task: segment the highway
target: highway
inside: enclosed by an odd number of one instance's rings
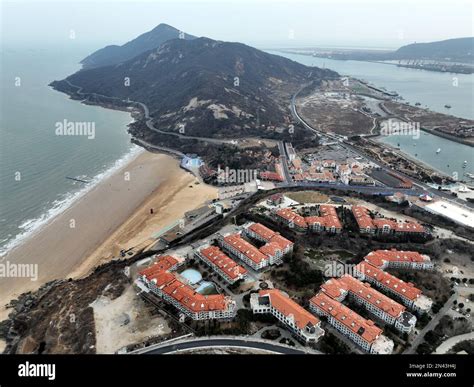
[[[237,337],[233,338],[229,337],[224,337],[222,338],[216,337],[210,338],[199,338],[167,344],[157,347],[155,346],[149,350],[144,349],[139,353],[146,354],[169,354],[185,350],[217,348],[242,348],[268,351],[279,354],[307,354],[308,352],[301,349],[291,347],[270,341],[259,339],[244,339]]]

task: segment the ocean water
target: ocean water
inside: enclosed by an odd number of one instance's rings
[[[61,79],[81,68],[78,62],[95,48],[83,46],[45,47],[14,47],[2,46],[2,59],[0,75],[1,94],[0,117],[0,253],[6,252],[54,216],[62,211],[76,199],[138,152],[139,148],[132,144],[126,128],[132,119],[128,113],[110,110],[95,106],[89,106],[70,100],[67,95],[53,90],[48,85],[51,81]],[[69,123],[85,123],[95,130],[94,139],[84,135],[56,135],[57,123],[65,121]],[[87,184],[68,180],[66,176],[87,180]]]
[[[329,68],[341,74],[365,80],[378,87],[383,87],[389,91],[395,91],[402,96],[404,100],[413,104],[418,102],[434,111],[450,114],[463,118],[474,119],[474,75],[443,73],[411,69],[378,63],[353,61],[340,61],[295,54],[285,54],[275,51],[268,51],[274,54],[281,55],[306,65]],[[381,141],[396,147],[407,154],[451,176],[456,176],[459,180],[473,181],[464,175],[467,173],[474,173],[474,148],[433,135],[422,132],[418,139],[404,135],[380,137]],[[445,108],[446,103],[452,106],[449,110]],[[442,149],[440,153],[435,153],[438,148]],[[467,161],[466,166],[463,161]]]

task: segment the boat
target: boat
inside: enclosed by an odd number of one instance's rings
[[[441,152],[441,148],[438,148],[436,151],[437,155],[438,154]]]
[[[449,109],[451,108],[451,105],[447,104],[443,106],[446,108]]]

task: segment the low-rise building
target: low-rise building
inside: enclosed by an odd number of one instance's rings
[[[416,317],[406,310],[405,306],[402,305],[386,296],[370,286],[368,283],[364,283],[353,277],[347,274],[338,279],[330,279],[321,286],[321,291],[336,300],[341,302],[349,295],[353,301],[365,306],[368,311],[386,323],[392,325],[402,332],[410,333],[416,324]]]
[[[244,233],[248,236],[262,242],[266,242],[268,244],[274,244],[280,252],[280,258],[285,255],[292,252],[293,250],[294,243],[284,237],[278,233],[259,223],[252,223],[244,229]],[[269,263],[272,264],[272,262]]]
[[[427,313],[431,308],[432,304],[432,300],[424,295],[423,295],[421,290],[417,288],[411,283],[407,283],[375,266],[365,262],[361,262],[354,268],[354,272],[357,276],[357,277],[370,283],[380,289],[398,297],[404,305],[420,313]]]
[[[203,295],[199,293],[191,286],[183,280],[177,274],[167,271],[176,267],[172,260],[167,258],[166,260],[162,260],[160,264],[154,265],[140,272],[137,281],[141,282],[145,287],[149,291],[171,304],[186,316],[196,320],[221,319],[226,319],[233,318],[236,313],[236,302],[231,297],[220,294],[214,295]],[[162,269],[158,266],[161,265]]]
[[[158,255],[153,258],[155,258],[154,262],[145,269],[140,272],[140,275],[151,276],[161,271],[173,271],[175,270],[184,263],[184,259],[178,257],[174,257],[170,255]]]
[[[275,214],[278,220],[289,227],[301,232],[305,232],[309,230],[313,232],[319,232],[340,233],[343,227],[337,215],[335,207],[330,205],[319,205],[319,216],[311,216],[303,217],[291,209],[287,208],[278,210]]]
[[[269,259],[267,255],[241,237],[240,233],[236,233],[225,236],[221,236],[218,238],[218,242],[224,251],[239,259],[256,271],[263,269],[269,265]]]
[[[267,204],[274,206],[276,206],[284,202],[284,198],[283,194],[273,194],[275,195],[271,195],[267,200]]]
[[[289,296],[277,289],[271,289],[267,290],[262,290],[257,293],[252,293],[250,301],[251,307],[254,314],[260,314],[269,313],[276,317],[281,322],[304,343],[315,343],[324,335],[324,331],[320,326],[320,320],[288,297]]]
[[[367,320],[338,301],[330,297],[323,292],[318,292],[310,301],[310,310],[320,316],[325,316],[329,324],[335,328],[363,349],[368,352],[376,354],[389,354],[393,352],[394,342],[382,334],[382,329],[376,326],[373,321]]]
[[[233,284],[240,280],[244,279],[247,275],[247,270],[239,265],[216,246],[204,246],[202,249],[194,251],[195,257],[209,266],[229,284]]]
[[[308,230],[308,226],[306,222],[304,217],[298,214],[292,210],[288,208],[284,208],[279,210],[275,212],[275,215],[279,221],[286,225],[290,228],[294,228],[296,230],[301,232],[305,232]]]
[[[389,250],[377,250],[369,253],[364,259],[364,260],[372,265],[382,269],[391,268],[401,268],[416,269],[429,270],[433,269],[434,265],[429,256],[412,251],[399,251],[395,249]]]
[[[319,232],[324,231],[331,233],[340,233],[343,227],[337,215],[335,207],[330,205],[319,205],[319,216],[314,216],[304,217],[308,227],[311,231]]]
[[[396,235],[419,234],[424,234],[426,231],[422,225],[416,222],[398,222],[394,220],[386,218],[372,218],[369,210],[365,207],[358,205],[354,205],[352,208],[352,212],[359,228],[359,232],[367,234]]]

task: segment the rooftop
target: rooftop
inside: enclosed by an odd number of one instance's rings
[[[233,260],[229,257],[216,246],[210,246],[201,250],[200,249],[200,253],[210,261],[213,263],[229,277],[232,279],[235,279],[247,273],[246,269],[239,265]]]
[[[363,299],[367,302],[382,310],[389,315],[396,318],[402,314],[406,309],[404,306],[386,296],[370,286],[368,283],[364,283],[353,277],[347,274],[338,279],[331,279],[321,286],[321,290],[332,298],[338,298],[345,292],[351,292],[359,298]]]
[[[258,264],[264,260],[268,259],[266,255],[257,248],[245,240],[238,234],[232,234],[224,237],[224,241],[254,262]]]
[[[314,326],[319,323],[319,319],[308,311],[292,300],[284,293],[277,289],[269,289],[267,290],[260,290],[259,295],[261,297],[268,297],[272,306],[285,316],[294,318],[295,324],[299,328],[303,330],[308,326]]]
[[[364,259],[373,266],[382,267],[385,262],[410,262],[417,263],[430,262],[430,258],[417,252],[411,251],[399,251],[395,249],[389,250],[377,250],[369,253]]]
[[[331,298],[322,292],[318,292],[310,301],[310,302],[330,315],[350,330],[355,334],[363,338],[367,343],[373,343],[382,333],[382,329],[376,326],[373,321],[367,320],[338,301]]]
[[[384,285],[396,293],[406,298],[411,300],[415,300],[420,297],[422,292],[411,283],[407,283],[396,277],[378,268],[367,263],[358,263],[354,270],[364,273],[364,275],[371,278]]]

